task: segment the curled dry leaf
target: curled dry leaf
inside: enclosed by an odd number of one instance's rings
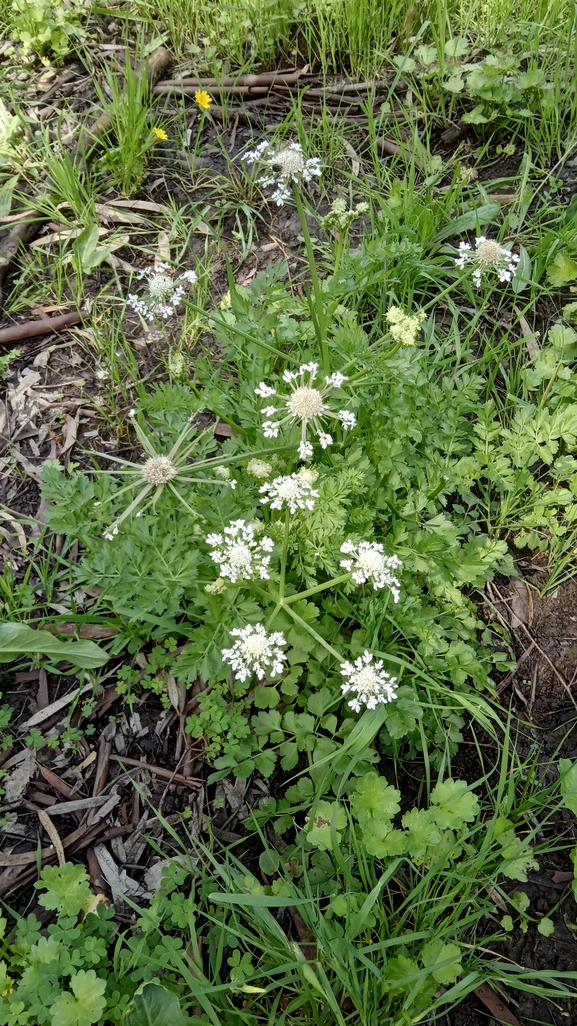
[[[27,551],[27,542],[26,535],[22,526],[17,519],[5,512],[0,511],[0,518],[12,524],[18,536],[21,550],[25,554]]]
[[[166,692],[174,709],[178,712],[182,712],[186,704],[186,685],[182,682],[177,682],[172,674],[168,674],[166,681]]]
[[[60,866],[65,865],[66,858],[61,838],[55,825],[45,811],[41,809],[37,809],[37,814],[41,823],[53,844],[58,860]]]
[[[129,877],[125,870],[120,870],[111,855],[103,844],[99,844],[94,847],[94,853],[99,863],[102,874],[106,880],[113,894],[115,901],[121,898],[125,895],[135,895],[142,891],[142,886],[133,879]]]

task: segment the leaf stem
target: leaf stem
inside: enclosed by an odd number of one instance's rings
[[[315,595],[322,591],[345,582],[351,578],[351,573],[348,572],[327,582],[318,585],[303,592],[299,592],[295,594],[283,598],[283,603],[285,606],[289,604]]]
[[[323,369],[326,375],[330,375],[330,357],[325,335],[326,331],[324,303],[320,282],[318,277],[313,248],[302,199],[298,188],[295,184],[293,191],[294,196],[310,268],[311,278],[316,309],[316,316],[314,320],[315,329],[320,346]]]
[[[342,655],[338,652],[321,637],[303,618],[298,615],[290,605],[283,601],[282,608],[286,610],[292,618],[304,628],[310,636],[329,652],[339,664],[343,661]]]
[[[281,566],[279,588],[279,602],[282,604],[284,598],[284,594],[286,571],[289,538],[290,518],[290,513],[288,507],[285,511],[284,535],[283,544],[283,549]]]

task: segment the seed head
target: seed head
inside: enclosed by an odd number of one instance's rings
[[[307,460],[313,456],[313,445],[308,436],[311,427],[323,449],[333,444],[333,436],[324,430],[323,422],[330,418],[338,420],[346,431],[356,426],[356,417],[351,411],[343,410],[335,412],[325,400],[332,390],[340,389],[347,379],[341,372],[334,372],[316,385],[319,367],[316,362],[301,365],[297,371],[287,370],[283,373],[283,380],[293,391],[278,394],[276,389],[262,381],[255,390],[255,394],[269,402],[274,396],[274,402],[281,405],[265,405],[261,411],[267,419],[262,422],[263,433],[266,438],[277,438],[283,425],[297,425],[300,429],[300,439],[298,449],[300,459]]]
[[[274,170],[284,177],[289,177],[298,176],[302,174],[305,164],[301,148],[295,145],[293,146],[288,146],[275,152],[271,159],[271,164]]]
[[[326,412],[326,408],[323,402],[322,394],[316,389],[308,386],[299,386],[292,394],[286,404],[293,416],[302,420],[308,420],[321,415]]]
[[[473,265],[472,278],[474,284],[479,288],[484,277],[492,274],[496,275],[499,282],[510,282],[520,258],[517,254],[511,252],[495,240],[480,236],[475,239],[475,249],[468,242],[460,242],[459,247],[459,254],[455,261],[457,268],[464,269],[469,264]]]
[[[143,466],[142,471],[142,477],[147,484],[156,486],[163,485],[177,476],[178,470],[169,457],[156,455],[148,459]]]
[[[485,239],[476,246],[477,261],[485,265],[498,265],[502,252],[502,248],[495,240],[489,239]]]

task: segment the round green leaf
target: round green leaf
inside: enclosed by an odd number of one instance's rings
[[[183,1014],[178,996],[155,983],[147,983],[136,996],[130,1006],[125,1013],[122,1022],[122,1026],[183,1026],[191,1020]]]

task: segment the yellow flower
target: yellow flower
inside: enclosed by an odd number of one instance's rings
[[[208,92],[204,90],[197,90],[194,95],[194,98],[199,107],[207,112],[209,110],[210,106],[213,101]]]
[[[156,127],[153,128],[153,133],[157,140],[164,141],[168,140],[168,135],[163,129]]]
[[[6,984],[5,988],[2,992],[2,997],[8,997],[12,994],[14,987],[14,981],[7,977],[5,979],[5,984]]]

